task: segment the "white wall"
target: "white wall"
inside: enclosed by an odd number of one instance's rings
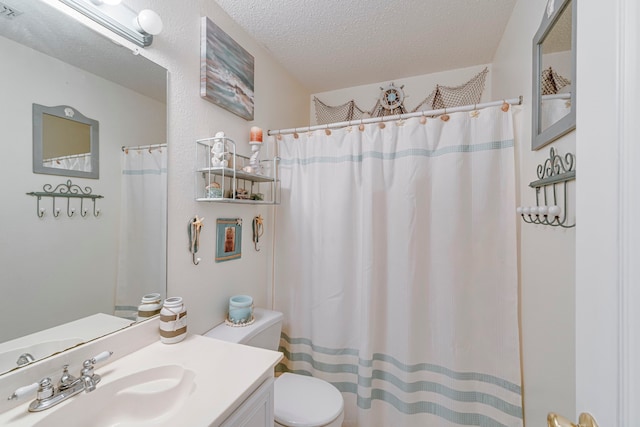
[[[520,265],[521,319],[525,426],[545,425],[547,413],[553,411],[573,418],[576,411],[575,370],[575,229],[526,224],[520,221]],[[547,159],[552,145],[561,154],[576,151],[576,133],[572,132],[561,139],[537,151],[531,151],[532,67],[532,41],[542,19],[547,0],[519,0],[516,5],[493,61],[492,86],[494,98],[524,95],[524,105],[516,110],[516,127],[517,135],[516,148],[520,205],[528,206],[535,205],[535,191],[528,187],[529,182],[536,180],[536,167]],[[570,187],[570,204],[575,204],[575,181]],[[577,155],[577,173],[580,177],[580,155]]]
[[[417,106],[435,89],[436,85],[453,86],[458,86],[467,82],[486,67],[490,70],[485,81],[485,88],[481,98],[481,102],[491,101],[491,64],[485,64],[465,68],[399,79],[393,81],[396,87],[404,85],[405,100],[404,105],[407,111],[412,111]],[[314,96],[327,105],[341,105],[353,99],[358,107],[366,111],[371,110],[375,105],[381,93],[380,88],[385,86],[392,82],[379,82],[381,83],[370,84],[314,94],[311,96],[310,103],[311,112],[310,119],[310,124],[317,124],[313,98]]]
[[[577,200],[581,224],[577,234],[576,327],[576,406],[578,412],[591,412],[601,426],[636,426],[640,415],[640,288],[640,235],[638,225],[640,210],[639,174],[640,104],[638,76],[640,72],[640,35],[638,28],[640,9],[637,0],[613,0],[604,5],[596,2],[579,2],[578,7],[578,34],[577,77],[580,90],[577,114],[577,132],[579,140],[580,166]],[[593,31],[595,21],[599,31]]]
[[[142,54],[169,70],[168,113],[169,117],[168,214],[168,294],[183,296],[189,315],[189,331],[200,334],[225,318],[229,297],[238,294],[251,294],[257,306],[270,306],[272,238],[273,234],[273,207],[248,205],[219,204],[194,201],[194,176],[195,140],[213,135],[221,130],[237,141],[239,153],[249,154],[249,128],[254,125],[267,129],[275,129],[306,124],[309,116],[308,92],[277,63],[272,58],[266,49],[246,34],[211,0],[182,1],[179,7],[172,1],[131,0],[126,3],[136,10],[150,8],[159,13],[164,23],[164,30]],[[255,57],[255,121],[249,122],[201,98],[199,94],[200,80],[200,19],[206,15]],[[244,220],[241,259],[220,263],[214,263],[216,218],[240,217]],[[198,256],[203,259],[198,266],[193,265],[188,249],[187,223],[195,214],[205,218]],[[255,252],[251,239],[251,219],[259,213],[265,218],[265,234],[261,239],[262,251]]]
[[[4,319],[15,319],[0,332],[0,342],[42,329],[42,325],[53,326],[98,312],[113,313],[117,267],[117,230],[119,221],[120,189],[120,158],[122,145],[135,145],[165,141],[165,105],[137,93],[4,38],[0,38],[0,50],[6,59],[0,68],[0,80],[4,82],[0,106],[0,126],[4,143],[0,163],[0,179],[3,184],[2,208],[0,212],[0,290],[7,303],[3,309]],[[105,196],[96,203],[102,214],[98,217],[80,218],[78,199],[71,201],[77,212],[72,219],[66,215],[66,201],[57,198],[57,207],[62,209],[60,218],[52,218],[52,198],[43,198],[40,205],[47,210],[43,219],[36,216],[36,197],[25,196],[27,192],[42,191],[44,184],[58,185],[67,181],[67,177],[32,173],[32,102],[48,106],[70,105],[86,116],[98,120],[100,128],[100,176],[99,180],[71,178],[73,184],[92,187],[93,193]],[[139,124],[157,122],[156,128]],[[92,203],[87,201],[86,207],[92,210]]]

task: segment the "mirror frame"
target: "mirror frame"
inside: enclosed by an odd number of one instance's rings
[[[539,28],[533,39],[533,74],[532,137],[532,150],[538,150],[576,128],[576,56],[577,0],[549,0],[554,1],[555,11],[550,16],[545,12]],[[562,13],[570,6],[571,18],[571,64],[572,68],[571,77],[571,83],[572,87],[570,100],[571,104],[571,109],[569,113],[558,121],[543,131],[541,131],[541,89],[542,43],[554,26]]]
[[[65,105],[49,107],[33,103],[32,113],[33,127],[33,172],[43,174],[95,179],[99,179],[99,122],[83,115],[77,109]],[[43,115],[46,114],[68,120],[88,125],[90,126],[90,139],[91,171],[89,172],[49,167],[43,165]]]

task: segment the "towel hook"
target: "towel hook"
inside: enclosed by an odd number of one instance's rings
[[[82,217],[86,217],[88,210],[83,207],[83,204],[84,198],[81,198],[80,205],[80,213]]]
[[[72,217],[75,213],[75,209],[73,208],[70,209],[70,198],[67,198],[67,213],[68,217]]]
[[[54,217],[58,217],[60,214],[60,209],[55,206],[56,197],[54,196],[52,201],[53,209],[53,213]]]
[[[199,249],[199,245],[200,233],[203,223],[204,218],[200,218],[199,219],[197,215],[190,220],[188,225],[189,243],[190,244],[189,249],[192,254],[192,261],[194,265],[198,265],[202,259],[196,258],[196,254]]]
[[[260,248],[258,247],[259,239],[263,234],[264,230],[263,223],[263,219],[261,215],[257,215],[259,216],[254,217],[252,222],[252,226],[253,236],[254,247],[256,251],[260,251]]]

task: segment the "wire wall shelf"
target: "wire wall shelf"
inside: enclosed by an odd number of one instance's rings
[[[93,190],[89,187],[82,188],[76,184],[73,184],[71,180],[67,180],[67,182],[56,186],[54,189],[52,184],[44,184],[42,192],[32,192],[26,193],[27,195],[37,197],[37,214],[40,218],[44,217],[46,209],[40,206],[41,197],[47,197],[52,198],[52,211],[54,217],[58,217],[62,210],[56,206],[56,198],[62,198],[66,199],[66,210],[68,218],[74,216],[76,209],[71,206],[71,199],[80,199],[79,207],[81,216],[85,217],[89,214],[89,210],[84,205],[84,200],[89,199],[93,202],[93,216],[98,217],[101,210],[96,208],[96,200],[105,197],[101,195],[92,194]]]
[[[549,158],[543,163],[538,165],[537,170],[538,180],[532,182],[528,185],[536,190],[536,205],[528,207],[518,207],[517,212],[522,218],[525,223],[567,228],[575,227],[576,223],[568,224],[568,200],[567,183],[576,179],[575,160],[574,154],[568,153],[563,157],[557,154],[554,148],[550,148]]]
[[[280,203],[280,183],[278,175],[279,156],[265,161],[258,159],[259,146],[255,146],[254,155],[250,157],[236,153],[236,143],[229,138],[222,136],[201,139],[196,141],[196,162],[195,200],[199,202],[209,202],[247,204],[261,204],[272,205]]]

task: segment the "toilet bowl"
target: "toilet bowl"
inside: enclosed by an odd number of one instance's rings
[[[314,377],[289,373],[285,373],[276,378],[274,388],[274,404],[275,426],[288,427],[340,427],[344,418],[344,400],[339,390],[326,381]],[[223,324],[217,326],[207,332],[204,336],[241,344],[273,350],[277,350],[282,326],[283,313],[258,308],[254,308],[254,315],[255,320],[252,324],[241,327],[234,327]]]

